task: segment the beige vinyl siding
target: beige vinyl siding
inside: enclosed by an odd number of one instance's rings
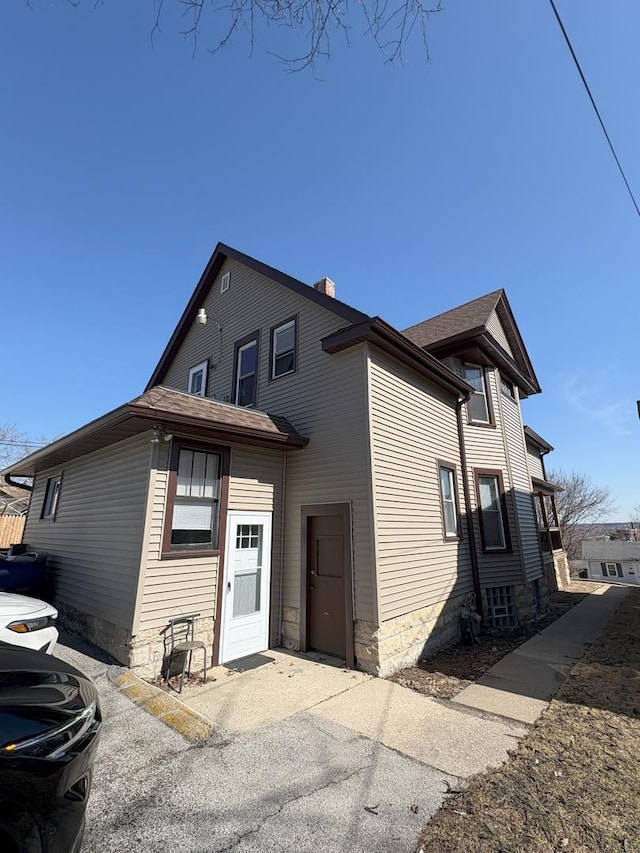
[[[368,423],[366,401],[366,345],[361,345],[308,364],[307,371],[310,384],[309,393],[298,399],[290,411],[298,410],[297,417],[292,414],[290,419],[304,425],[299,431],[311,438],[307,449],[287,454],[285,534],[285,572],[284,605],[294,607],[300,607],[300,542],[301,506],[311,504],[350,503],[351,507],[355,617],[362,620],[375,621],[377,610],[374,585],[371,533],[371,503],[367,448]]]
[[[487,391],[491,396],[496,425],[496,429],[468,424],[464,418],[464,438],[467,457],[471,502],[478,555],[478,562],[482,587],[516,584],[522,582],[523,572],[515,513],[513,490],[510,478],[499,408],[497,381],[497,371],[490,368],[487,372]],[[505,490],[508,520],[512,546],[512,552],[504,552],[496,551],[483,553],[479,523],[474,469],[493,469],[501,471]]]
[[[371,431],[370,437],[376,529],[376,558],[379,592],[380,617],[383,621],[473,590],[469,550],[464,518],[460,518],[463,540],[459,542],[444,542],[437,459],[452,463],[457,470],[459,502],[463,505],[463,490],[454,398],[410,371],[393,359],[372,348],[369,360],[369,384]]]
[[[517,514],[522,556],[526,580],[531,581],[542,576],[543,568],[540,550],[536,516],[531,489],[531,482],[527,462],[527,455],[519,402],[501,394],[500,404],[504,436],[510,463],[510,471]]]
[[[142,596],[134,628],[134,633],[151,629],[160,629],[166,626],[168,619],[192,613],[199,613],[203,619],[214,616],[214,612],[218,566],[218,556],[161,559],[162,540],[167,493],[170,444],[162,443],[156,446],[150,482],[153,491],[152,512],[148,541],[145,547],[144,581],[142,587]]]
[[[260,329],[258,395],[257,408],[286,417],[300,433],[311,440],[305,450],[287,452],[284,605],[300,608],[300,508],[302,504],[349,502],[352,509],[355,612],[360,619],[373,620],[375,611],[372,554],[370,528],[370,490],[366,444],[368,427],[366,401],[366,363],[363,345],[331,356],[322,351],[321,339],[350,323],[330,311],[232,260],[227,259],[203,304],[210,319],[206,326],[195,326],[189,331],[162,383],[186,391],[189,368],[208,357],[214,364],[209,373],[208,395],[221,399],[232,399],[234,343],[256,330]],[[298,323],[298,356],[296,373],[270,381],[269,376],[270,329],[296,315]],[[220,277],[227,271],[231,274],[229,291],[219,294]],[[280,534],[274,525],[274,537]]]
[[[56,599],[69,604],[77,610],[94,616],[131,631],[140,564],[150,453],[149,435],[145,434],[116,444],[37,475],[24,537],[25,542],[50,553],[49,562],[55,581]],[[47,479],[62,471],[62,482],[55,521],[40,519]]]
[[[487,330],[507,353],[513,357],[513,353],[510,346],[502,325],[495,310],[492,312],[486,325]]]
[[[235,447],[232,450],[228,510],[272,512],[271,585],[270,589],[271,603],[270,641],[273,646],[280,643],[279,632],[280,628],[279,607],[282,578],[282,495],[283,452]]]
[[[531,477],[534,477],[538,479],[545,480],[545,476],[542,459],[539,450],[533,446],[527,444],[527,457],[528,469]]]

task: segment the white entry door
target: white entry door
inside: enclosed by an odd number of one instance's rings
[[[269,606],[271,539],[271,513],[251,513],[229,510],[227,518],[226,556],[225,560],[221,663],[223,663],[266,650],[269,644]]]

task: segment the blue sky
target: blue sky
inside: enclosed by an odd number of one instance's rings
[[[205,31],[195,58],[170,16],[152,50],[153,3],[126,0],[82,1],[77,9],[62,0],[33,0],[34,12],[20,0],[5,0],[0,10],[1,195],[0,266],[3,361],[0,422],[14,422],[31,436],[63,434],[141,393],[218,239],[310,283],[327,274],[336,282],[339,298],[402,328],[499,287],[505,287],[544,393],[523,403],[524,420],[556,447],[550,464],[583,472],[612,488],[622,519],[639,503],[638,273],[640,269],[640,222],[631,204],[546,0],[466,2],[447,0],[430,21],[428,64],[417,39],[409,45],[404,66],[389,66],[365,36],[361,20],[352,18],[351,48],[335,39],[331,59],[311,72],[290,74],[268,51],[297,55],[304,42],[281,29],[260,27],[253,55],[242,36],[217,55],[206,51],[215,39]],[[636,195],[640,197],[640,63],[637,52],[640,3],[622,0],[605,7],[593,0],[558,0],[557,4]]]

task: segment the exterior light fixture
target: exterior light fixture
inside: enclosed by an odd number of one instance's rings
[[[154,444],[158,444],[160,442],[161,430],[160,426],[154,425],[151,436],[150,443]]]
[[[206,325],[207,321],[207,314],[205,308],[201,307],[198,311],[196,319],[196,323],[200,325]]]

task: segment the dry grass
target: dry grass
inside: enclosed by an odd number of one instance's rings
[[[514,853],[521,851],[567,851],[573,853],[600,851],[640,852],[640,823],[638,807],[640,787],[640,590],[631,590],[598,642],[572,670],[557,697],[516,750],[510,762],[499,769],[473,779],[465,793],[453,795],[421,834],[421,849],[427,853],[442,853],[446,851],[491,851],[497,853]]]

